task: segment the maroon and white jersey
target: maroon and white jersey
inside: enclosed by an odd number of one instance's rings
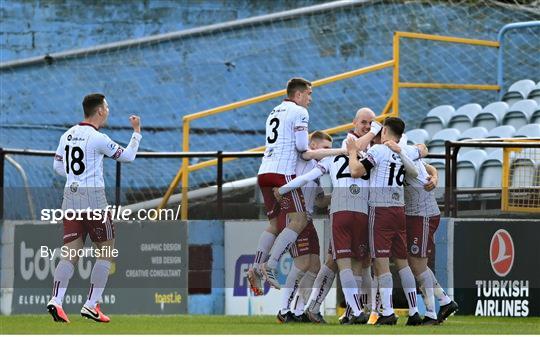
[[[405,169],[399,155],[383,144],[376,144],[367,151],[366,158],[372,166],[370,173],[370,181],[369,206],[374,207],[403,207],[405,202],[404,199],[404,187]],[[412,161],[419,158],[419,152],[417,149],[416,153],[406,153]]]
[[[406,175],[404,187],[405,185],[405,214],[412,216],[422,216],[429,217],[439,215],[440,211],[435,196],[435,190],[429,191],[429,192],[424,189],[424,185],[428,182],[427,178],[429,175],[425,167],[423,159],[413,160],[413,162],[418,171],[418,175],[415,179],[407,176]],[[413,153],[414,149],[409,149],[406,154]],[[415,147],[408,145],[406,146],[410,148],[415,148]]]
[[[306,207],[307,215],[310,219],[312,215],[314,210],[315,200],[318,194],[322,192],[320,185],[319,179],[314,181],[310,181],[301,188],[304,198],[304,202]],[[300,176],[307,173],[317,166],[318,162],[314,159],[306,161],[299,157],[296,168],[296,176]]]
[[[72,127],[62,135],[55,156],[55,161],[63,163],[64,172],[67,179],[65,184],[62,209],[104,209],[107,205],[107,201],[105,195],[105,187],[103,175],[103,158],[105,155],[114,159],[120,158],[124,150],[120,145],[113,141],[106,135],[100,132],[93,126],[87,123],[81,123]],[[136,146],[142,135],[134,133],[132,137],[136,138]]]
[[[369,175],[359,178],[352,178],[350,172],[348,155],[340,155],[339,156],[327,157],[320,161],[317,166],[322,172],[330,175],[333,187],[331,197],[330,214],[342,211],[350,211],[368,214],[369,180]]]
[[[294,175],[299,154],[296,148],[296,140],[295,131],[307,130],[309,119],[308,110],[289,100],[284,100],[282,103],[274,108],[268,117],[266,123],[266,148],[258,174],[271,173],[276,173],[286,175]]]

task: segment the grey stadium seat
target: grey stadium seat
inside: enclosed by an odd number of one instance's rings
[[[462,133],[461,134],[458,138],[457,140],[460,141],[471,139],[479,139],[486,138],[488,131],[486,128],[482,127],[474,127],[469,129],[468,129]],[[467,147],[463,147],[459,149],[459,154],[463,154],[467,152],[475,150],[475,148]]]
[[[472,126],[472,122],[478,113],[482,111],[481,105],[474,103],[469,103],[471,104],[466,104],[457,109],[455,113],[451,118],[447,126],[449,128],[456,128],[462,132],[466,130]]]
[[[427,145],[430,153],[445,153],[445,141],[448,140],[452,141],[456,141],[460,134],[459,130],[450,128],[452,129],[445,129],[441,130],[434,135],[431,140]]]
[[[479,172],[481,166],[485,160],[487,156],[486,151],[482,150],[473,150],[463,154],[458,154],[457,171],[457,177],[456,186],[459,188],[473,188],[477,187]],[[458,199],[471,199],[471,195],[458,195]]]
[[[527,124],[519,129],[514,135],[514,137],[536,138],[540,138],[540,124]]]
[[[529,93],[535,88],[535,84],[532,80],[527,79],[523,80],[520,80],[512,84],[508,90],[504,95],[502,100],[511,105],[521,100],[527,99]]]
[[[538,82],[533,89],[529,94],[527,98],[530,99],[532,99],[536,101],[539,106],[540,104],[540,82]]]
[[[406,135],[408,139],[408,143],[413,145],[416,144],[424,144],[430,139],[430,135],[429,134],[426,130],[422,129],[414,129],[407,132],[406,131]]]
[[[516,131],[514,127],[510,125],[503,125],[498,127],[497,127],[489,131],[486,137],[487,138],[512,138]]]
[[[432,136],[437,132],[445,128],[455,111],[453,107],[449,105],[442,105],[436,107],[429,111],[426,117],[421,121],[420,128],[425,130]]]
[[[518,129],[528,123],[537,107],[536,101],[527,99],[519,101],[512,105],[509,109],[505,114],[502,120],[502,125],[511,125]]]
[[[495,102],[488,105],[474,118],[472,126],[475,127],[480,126],[485,127],[488,131],[500,125],[504,114],[508,111],[509,107],[506,102]]]
[[[527,158],[517,158],[512,161],[510,168],[510,187],[526,187],[537,186],[538,164],[533,159]],[[512,197],[526,198],[529,197],[530,192],[513,192]]]
[[[536,109],[533,113],[531,117],[529,122],[532,124],[540,124],[540,104],[539,104]]]
[[[482,164],[479,171],[479,180],[478,187],[484,188],[491,187],[502,187],[502,166],[503,150],[499,148],[489,153]]]

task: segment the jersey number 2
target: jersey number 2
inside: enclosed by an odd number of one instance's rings
[[[274,125],[273,126],[271,130],[272,134],[272,137],[267,137],[267,141],[270,145],[271,144],[275,143],[278,137],[278,134],[277,130],[279,126],[280,122],[278,118],[272,118],[270,121],[270,126]]]
[[[340,158],[346,159],[338,171],[336,175],[336,179],[345,178],[351,178],[351,174],[349,173],[344,173],[345,169],[347,168],[349,164],[349,160],[348,156],[343,155],[339,155],[335,157],[334,162],[338,162]],[[364,180],[369,180],[370,178],[370,172],[368,172],[363,176],[360,178]]]
[[[80,147],[76,146],[72,148],[70,153],[70,146],[66,145],[65,149],[66,167],[66,172],[68,175],[71,169],[75,175],[79,175],[83,173],[85,169],[85,166],[83,161],[84,153]],[[76,169],[75,164],[78,164]],[[71,162],[70,160],[71,157]]]

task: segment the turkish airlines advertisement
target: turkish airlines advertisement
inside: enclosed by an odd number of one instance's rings
[[[484,220],[480,219],[468,220],[456,219],[454,223],[454,278],[455,298],[460,307],[459,314],[482,316],[496,316],[517,317],[540,316],[540,221],[534,220],[494,219]]]

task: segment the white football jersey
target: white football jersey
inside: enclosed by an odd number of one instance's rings
[[[317,166],[322,172],[330,175],[333,187],[331,198],[330,214],[340,211],[353,211],[368,214],[369,180],[369,175],[359,178],[352,178],[350,172],[348,155],[340,155],[339,156],[329,157],[325,158],[319,162]]]
[[[116,159],[122,154],[123,148],[104,134],[95,129],[94,126],[87,123],[81,123],[72,127],[61,136],[59,145],[56,151],[55,160],[63,161],[65,172],[67,176],[64,192],[62,207],[64,210],[69,209],[104,209],[107,205],[107,201],[105,195],[105,188],[103,176],[103,159],[104,155]]]
[[[271,173],[276,173],[286,175],[294,175],[299,154],[296,148],[296,141],[295,132],[298,130],[307,130],[309,119],[308,110],[289,100],[285,100],[279,105],[274,108],[268,117],[266,123],[266,148],[258,174]]]
[[[405,177],[405,214],[413,216],[427,216],[425,217],[439,215],[440,211],[436,199],[434,190],[428,192],[424,188],[424,186],[427,182],[427,178],[429,175],[424,165],[424,161],[420,159],[413,161],[413,162],[419,173],[416,178]]]
[[[314,181],[310,181],[305,185],[301,188],[303,195],[308,217],[312,216],[314,209],[315,200],[318,194],[322,192],[322,190],[320,186],[319,179]],[[312,159],[308,161],[299,158],[296,168],[296,176],[300,176],[307,173],[317,166],[317,161]]]
[[[404,207],[404,187],[405,169],[401,160],[400,156],[385,145],[381,144],[376,144],[367,151],[366,159],[370,161],[373,166],[370,173],[370,184],[369,205],[372,207]],[[416,153],[406,153],[412,161],[419,158],[419,152],[417,149]]]

